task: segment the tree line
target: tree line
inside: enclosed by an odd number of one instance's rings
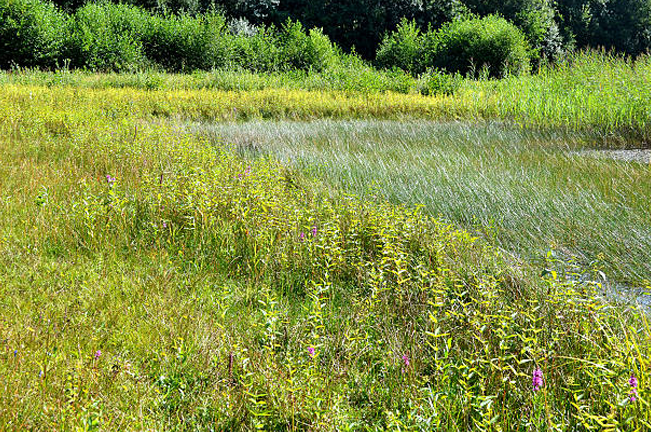
[[[645,52],[651,47],[651,0],[391,0],[123,0],[128,3],[156,12],[197,14],[217,9],[229,17],[243,18],[254,24],[282,24],[289,18],[300,22],[308,28],[322,28],[324,33],[345,50],[353,49],[367,59],[373,58],[384,36],[395,29],[403,18],[415,21],[422,30],[427,30],[430,26],[436,29],[445,23],[469,14],[482,17],[490,14],[502,16],[522,29],[531,44],[547,57],[552,57],[562,51],[587,47],[602,47],[633,55]],[[84,0],[54,0],[57,5],[69,11],[75,10],[84,4]]]

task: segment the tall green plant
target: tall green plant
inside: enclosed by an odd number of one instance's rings
[[[74,14],[69,30],[67,53],[74,67],[81,67],[96,70],[131,70],[139,68],[146,64],[146,58],[143,51],[142,36],[147,28],[150,17],[146,12],[138,8],[124,5],[114,5],[109,3],[99,4],[89,3]]]
[[[31,67],[43,67],[48,68],[55,67],[60,57],[63,46],[66,18],[52,3],[35,0],[0,0],[0,68],[6,69],[12,66]]]

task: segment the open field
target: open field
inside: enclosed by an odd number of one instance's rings
[[[482,231],[496,244],[528,260],[542,261],[551,248],[567,258],[574,255],[583,266],[601,266],[606,274],[623,282],[640,285],[651,278],[651,214],[648,209],[651,196],[651,166],[647,163],[634,163],[591,157],[576,150],[594,145],[594,138],[587,135],[531,131],[495,123],[437,123],[418,121],[328,121],[308,122],[258,122],[239,124],[194,125],[189,128],[237,145],[247,156],[260,157],[271,155],[336,187],[345,189],[362,196],[378,195],[395,203],[422,205],[427,213],[441,217],[467,229]]]
[[[635,237],[613,231],[649,221],[642,213],[649,168],[567,155],[563,149],[579,149],[586,135],[614,148],[646,135],[647,108],[624,109],[614,85],[593,104],[608,104],[618,121],[571,107],[540,111],[526,122],[511,111],[519,102],[481,92],[510,83],[473,82],[484,90],[461,90],[454,96],[313,91],[277,88],[243,92],[202,89],[154,90],[16,82],[19,77],[6,75],[0,89],[0,372],[0,428],[10,430],[452,430],[637,430],[651,429],[651,411],[648,406],[651,328],[645,311],[606,300],[592,269],[570,267],[540,275],[539,268],[503,252],[491,242],[433,215],[445,211],[460,215],[489,195],[499,198],[473,213],[480,219],[502,205],[521,213],[532,202],[562,222],[564,216],[553,207],[563,201],[551,194],[554,177],[575,202],[562,207],[577,213],[591,254],[599,237],[611,243]],[[595,221],[609,231],[601,237],[587,225],[588,200],[578,186],[587,187],[602,211],[628,206],[616,222],[604,216]],[[432,192],[454,197],[453,179],[466,199],[420,210],[405,206]],[[409,165],[436,177],[445,189],[425,184],[408,191],[405,179],[418,175]],[[386,201],[366,194],[365,170],[386,182]],[[208,139],[186,125],[225,120],[236,124],[209,126],[227,139]],[[516,199],[526,191],[518,182],[518,165],[523,176],[533,181],[538,195],[526,202]],[[478,121],[500,119],[546,130],[529,132]],[[631,250],[630,270],[644,272],[643,250]],[[504,240],[533,249],[539,240],[513,234]],[[271,157],[251,159],[241,148],[265,148]],[[471,120],[479,123],[428,123],[424,120]],[[432,161],[438,157],[444,170],[432,170]],[[382,158],[368,145],[385,146]],[[398,168],[406,171],[395,179],[387,173]],[[431,145],[430,136],[440,135],[441,145]],[[287,156],[297,157],[303,162],[289,165]],[[318,164],[338,160],[340,168]],[[243,122],[270,118],[278,123]],[[280,120],[319,120],[309,124]],[[359,191],[357,196],[332,184]],[[339,149],[339,159],[325,146]],[[376,120],[401,119],[403,124]]]

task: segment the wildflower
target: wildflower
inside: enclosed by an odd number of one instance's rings
[[[166,222],[164,221],[163,220],[162,225],[163,229],[167,229],[168,226]]]
[[[94,355],[94,359],[96,360],[100,360],[98,359],[100,358],[102,354],[101,350],[97,350]]]
[[[305,234],[304,232],[300,232],[299,237],[300,241],[304,241],[305,239]]]
[[[406,354],[402,356],[403,364],[404,362],[405,367],[408,367],[410,365],[410,361],[408,355]]]
[[[246,175],[250,175],[252,170],[251,166],[247,166],[247,167],[244,173]]]
[[[317,236],[317,231],[318,233],[316,225],[312,227],[311,232],[314,238],[315,237]]]
[[[116,178],[111,176],[107,174],[106,177],[107,182],[110,188],[111,187],[115,184]]]
[[[18,353],[17,349],[16,351],[15,349],[13,352],[14,357],[16,357]]]
[[[310,356],[310,357],[314,357],[315,355],[315,348],[313,347],[308,347],[308,352]]]
[[[637,389],[638,385],[638,382],[637,378],[633,375],[632,374],[628,382],[631,388],[630,393],[630,401],[634,403],[637,399],[638,395]]]
[[[532,383],[534,392],[538,391],[543,385],[543,373],[541,369],[540,368],[536,368],[533,373]]]

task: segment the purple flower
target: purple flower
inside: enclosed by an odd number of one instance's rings
[[[115,184],[116,178],[111,176],[107,174],[106,177],[107,182],[110,188],[111,187]]]
[[[403,364],[404,362],[405,367],[408,367],[410,365],[410,361],[408,355],[406,354],[402,356]]]
[[[310,357],[314,357],[315,355],[315,348],[313,347],[308,347],[308,352],[310,356]]]
[[[299,237],[300,241],[304,241],[305,239],[305,234],[304,232],[300,232]]]
[[[538,391],[543,385],[543,373],[541,369],[540,368],[536,368],[533,373],[532,383],[534,392]]]
[[[97,350],[94,355],[94,359],[96,360],[100,360],[98,359],[100,358],[102,354],[101,350]]]
[[[247,166],[247,167],[244,173],[246,175],[250,175],[252,170],[251,166]]]
[[[18,353],[17,349],[16,351],[15,349],[13,352],[14,357],[16,357]]]
[[[631,388],[630,393],[630,401],[634,403],[637,399],[638,395],[637,389],[638,385],[638,382],[637,378],[633,375],[632,374],[628,382]]]
[[[311,232],[313,236],[314,237],[318,236],[317,235],[318,230],[317,229],[316,225],[312,227]]]
[[[167,229],[168,226],[166,222],[164,221],[163,220],[162,225],[163,229]]]

